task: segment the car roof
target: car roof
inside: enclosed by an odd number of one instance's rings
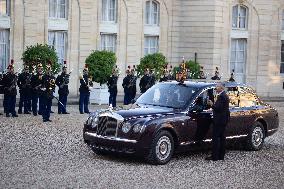
[[[224,87],[250,87],[248,86],[247,85],[235,82],[231,82],[227,81],[223,82],[218,80],[216,81],[211,80],[209,81],[199,80],[201,81],[197,80],[187,80],[183,82],[183,84],[190,87],[203,88],[207,87],[214,86],[218,83],[220,82],[226,86]],[[174,81],[169,81],[163,83],[174,84],[179,84],[180,82],[173,80]]]

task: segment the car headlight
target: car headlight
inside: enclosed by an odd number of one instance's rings
[[[143,132],[145,126],[143,124],[137,123],[139,124],[135,124],[133,127],[133,131],[136,133],[141,132]]]
[[[124,133],[128,133],[130,130],[132,126],[130,123],[127,122],[122,125],[122,130]]]
[[[91,127],[94,128],[98,125],[98,122],[99,118],[97,117],[95,117],[92,122],[92,123]]]
[[[91,116],[89,116],[86,122],[87,125],[91,125],[93,120],[93,117]]]

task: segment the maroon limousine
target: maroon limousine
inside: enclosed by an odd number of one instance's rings
[[[84,125],[83,134],[84,140],[96,154],[104,154],[105,152],[135,154],[144,157],[149,162],[155,164],[165,164],[170,160],[174,152],[180,151],[191,144],[211,141],[212,131],[211,127],[212,123],[212,110],[207,104],[208,99],[213,101],[216,97],[215,90],[216,83],[185,81],[183,84],[176,81],[170,81],[156,84],[145,93],[141,95],[133,105],[127,109],[120,109],[114,110],[110,109],[97,111],[91,114]],[[245,85],[232,82],[225,83],[227,93],[230,98],[230,121],[226,131],[226,139],[237,139],[244,143],[248,150],[260,150],[263,145],[265,137],[269,136],[277,131],[279,124],[278,111],[269,105],[261,101],[255,93],[253,89]]]

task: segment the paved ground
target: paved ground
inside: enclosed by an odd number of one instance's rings
[[[0,188],[283,188],[284,184],[284,102],[271,102],[278,109],[281,119],[279,131],[274,135],[266,139],[263,151],[253,152],[243,151],[233,148],[226,154],[226,160],[223,162],[208,162],[203,159],[208,155],[209,151],[197,151],[176,155],[171,162],[166,165],[158,166],[149,165],[142,161],[131,158],[119,157],[105,157],[96,155],[83,143],[82,136],[82,124],[88,116],[78,114],[77,106],[69,107],[71,115],[52,115],[53,123],[42,123],[40,117],[22,115],[18,118],[7,118],[0,115]],[[4,111],[0,107],[0,112]],[[92,109],[96,109],[93,105]]]

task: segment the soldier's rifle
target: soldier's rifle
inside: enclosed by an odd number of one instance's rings
[[[9,92],[12,91],[13,88],[16,88],[18,76],[17,77],[17,73],[16,71],[15,76],[11,83],[10,82],[10,87],[7,88],[9,89],[7,89]]]
[[[59,88],[63,88],[64,86],[69,84],[69,79],[71,72],[68,73],[70,74],[65,74],[67,75],[63,77],[63,81],[61,85],[60,84]]]
[[[26,78],[25,83],[25,84],[21,87],[26,88],[31,85],[31,82],[32,74],[28,74],[30,75]]]

